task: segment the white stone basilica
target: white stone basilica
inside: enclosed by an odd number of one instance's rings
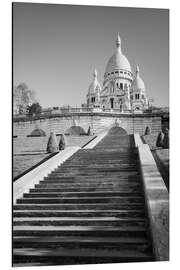
[[[139,68],[137,65],[136,71],[136,75],[134,76],[131,70],[130,64],[127,58],[123,54],[121,48],[121,39],[118,33],[116,41],[116,51],[109,60],[107,64],[104,76],[103,86],[102,88],[100,84],[97,79],[97,71],[95,70],[93,74],[93,80],[89,87],[87,97],[87,102],[86,106],[95,110],[105,111],[107,110],[124,112],[129,111],[138,112],[142,112],[148,108],[148,100],[146,95],[146,91],[144,83],[140,76],[139,72]]]

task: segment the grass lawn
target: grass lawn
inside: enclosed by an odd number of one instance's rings
[[[13,178],[16,177],[24,172],[34,166],[45,158],[49,156],[49,153],[46,153],[46,147],[47,145],[48,137],[19,137],[13,139]],[[66,136],[67,144],[67,146],[77,146],[81,147],[94,138],[94,136]],[[57,141],[59,141],[58,136],[57,137]]]

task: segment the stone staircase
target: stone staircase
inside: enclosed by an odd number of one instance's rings
[[[120,136],[115,130],[113,134],[108,135],[93,149],[81,149],[65,162],[36,185],[26,194],[18,200],[13,210],[13,265],[44,265],[98,263],[153,261],[153,256],[151,240],[144,200],[144,195],[138,163],[138,155],[133,147],[134,143],[131,136]]]

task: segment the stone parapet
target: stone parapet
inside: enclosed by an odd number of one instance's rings
[[[149,117],[162,117],[168,119],[169,117],[169,113],[149,112],[138,113],[126,112],[121,112],[118,110],[114,110],[110,109],[107,111],[98,112],[90,111],[83,111],[85,112],[79,111],[72,111],[59,113],[41,114],[37,116],[33,116],[23,115],[22,117],[19,115],[14,115],[13,118],[13,122],[32,121],[38,120],[49,119],[58,117],[59,118],[66,117],[70,117],[89,116],[99,116],[116,117],[120,117],[124,118],[129,117],[142,117],[140,118]]]

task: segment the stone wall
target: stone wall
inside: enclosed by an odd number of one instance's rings
[[[142,115],[142,114],[137,115],[123,114],[125,115],[120,114],[106,113],[78,113],[74,114],[66,114],[56,115],[49,117],[31,120],[26,119],[26,120],[17,119],[13,123],[13,136],[26,136],[30,134],[34,129],[39,128],[46,132],[48,136],[50,132],[54,132],[57,134],[66,133],[69,128],[74,125],[74,120],[76,120],[77,125],[80,126],[87,132],[89,126],[91,126],[95,134],[98,134],[113,126],[116,123],[127,131],[128,134],[137,133],[143,135],[147,126],[151,128],[152,133],[158,133],[161,129],[161,116],[153,114]]]

